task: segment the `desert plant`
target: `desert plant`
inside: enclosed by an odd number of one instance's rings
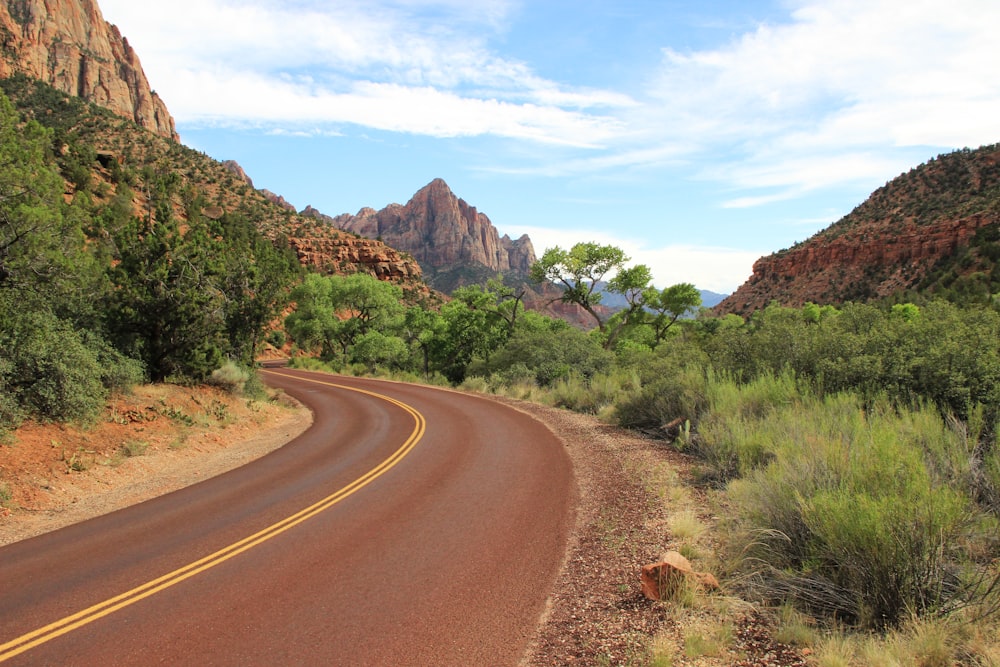
[[[906,420],[884,407],[865,414],[854,398],[842,397],[812,402],[797,411],[796,427],[786,429],[785,445],[777,449],[774,460],[730,485],[730,494],[743,532],[734,538],[746,560],[751,590],[769,600],[794,601],[802,608],[828,618],[837,618],[866,627],[881,628],[898,624],[908,613],[947,612],[978,594],[967,578],[971,566],[962,550],[963,536],[977,513],[964,491],[936,479],[926,462],[926,452],[908,437]]]
[[[252,374],[252,373],[231,360],[227,360],[223,365],[213,371],[207,381],[207,384],[219,387],[231,394],[240,394]]]

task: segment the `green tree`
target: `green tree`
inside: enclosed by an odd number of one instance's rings
[[[296,303],[296,310],[286,320],[286,329],[299,346],[308,349],[321,348],[322,355],[332,358],[338,351],[347,361],[350,357],[351,348],[359,338],[373,331],[385,334],[392,333],[402,324],[405,308],[401,303],[402,290],[399,286],[379,280],[367,274],[355,274],[348,276],[324,276],[309,274],[303,283],[292,291],[291,299]]]
[[[643,296],[643,306],[650,315],[649,320],[654,332],[654,349],[664,340],[671,327],[682,317],[697,310],[701,305],[701,297],[699,292],[692,283],[679,283],[658,291],[652,287],[647,289]]]
[[[63,219],[62,208],[63,180],[50,158],[52,133],[33,120],[21,125],[16,111],[8,98],[0,93],[0,290],[16,290],[22,293],[32,292],[48,300],[66,288],[74,263],[84,252],[82,231]]]
[[[611,245],[603,245],[593,242],[576,243],[568,252],[557,246],[546,250],[541,259],[531,266],[530,277],[537,283],[549,281],[563,287],[562,302],[578,304],[593,318],[605,340],[604,344],[606,348],[612,347],[621,331],[642,308],[644,293],[651,279],[651,271],[644,265],[627,267],[628,257],[623,250]],[[608,327],[610,317],[597,310],[602,300],[601,286],[606,284],[607,291],[623,295],[628,306],[615,317],[614,326]],[[605,283],[604,278],[613,272],[615,276]]]
[[[108,319],[109,327],[118,343],[128,354],[143,360],[153,381],[161,381],[173,376],[202,380],[220,365],[227,351],[225,297],[220,285],[218,260],[222,250],[204,228],[194,227],[182,232],[175,220],[154,223],[135,219],[117,234],[118,263],[109,271],[114,288]]]

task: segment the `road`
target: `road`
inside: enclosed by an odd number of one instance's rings
[[[315,412],[314,426],[287,445],[243,467],[159,498],[0,549],[0,661],[7,665],[111,666],[116,665],[516,665],[529,643],[562,560],[573,513],[575,488],[570,463],[561,443],[545,427],[525,414],[482,398],[419,386],[277,369],[265,371],[266,381],[300,400]]]

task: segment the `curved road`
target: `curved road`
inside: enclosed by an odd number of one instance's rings
[[[575,495],[570,464],[560,442],[541,424],[522,413],[477,397],[417,386],[283,370],[265,371],[267,382],[298,398],[316,413],[313,427],[280,449],[234,471],[150,501],[0,549],[0,661],[5,665],[514,665],[521,658],[534,631],[563,556]]]

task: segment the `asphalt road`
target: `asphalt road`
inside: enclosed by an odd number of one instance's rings
[[[0,661],[10,665],[109,666],[118,665],[516,665],[533,634],[562,559],[574,505],[572,469],[562,445],[542,424],[515,410],[481,398],[417,386],[277,369],[265,372],[267,381],[301,400],[317,414],[312,428],[282,448],[229,473],[129,508],[0,548]]]

